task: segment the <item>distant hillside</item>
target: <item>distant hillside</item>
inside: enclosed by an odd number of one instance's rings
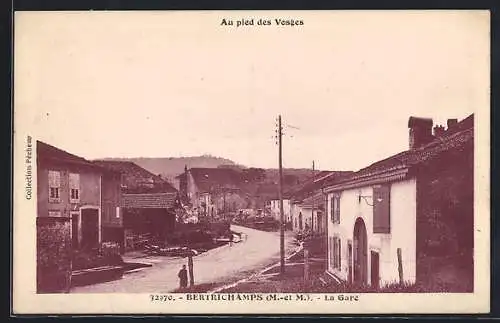
[[[244,189],[253,195],[260,196],[263,200],[275,195],[276,197],[279,179],[279,173],[278,169],[272,168],[265,169],[259,168],[250,168],[238,164],[231,160],[225,158],[206,155],[204,156],[188,157],[147,158],[146,157],[134,158],[104,158],[107,160],[112,160],[131,161],[153,173],[160,175],[171,183],[176,186],[175,177],[183,172],[186,165],[189,168],[231,168],[241,170],[245,175],[249,182]],[[313,176],[312,169],[297,169],[289,168],[283,170],[283,176],[284,191],[304,182]],[[321,171],[317,170],[315,174]]]
[[[161,176],[171,182],[173,181],[175,177],[183,172],[186,164],[188,168],[200,167],[207,168],[214,168],[227,166],[228,167],[241,167],[231,160],[224,158],[207,155],[202,156],[188,157],[176,157],[154,158],[145,157],[131,158],[104,158],[107,160],[112,160],[131,161],[153,173]]]

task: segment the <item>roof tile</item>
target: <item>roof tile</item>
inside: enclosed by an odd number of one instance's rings
[[[177,205],[178,201],[176,193],[148,193],[144,194],[122,194],[121,206],[124,208],[137,208],[141,209],[146,208],[151,208],[172,209]]]

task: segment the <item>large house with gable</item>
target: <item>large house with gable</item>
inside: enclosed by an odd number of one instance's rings
[[[103,160],[93,162],[101,167],[111,170],[120,174],[120,185],[122,196],[121,205],[123,222],[125,246],[127,250],[134,249],[141,245],[146,241],[154,241],[158,243],[163,243],[168,241],[168,239],[174,232],[179,210],[181,207],[178,191],[167,181],[132,162],[126,161]]]
[[[68,223],[70,227],[72,249],[76,250],[81,249],[98,248],[102,242],[123,242],[123,224],[121,210],[120,173],[103,167],[82,157],[70,153],[41,141],[37,141],[37,213],[39,225],[49,225],[54,222]]]
[[[328,272],[337,278],[358,284],[380,286],[401,281],[429,286],[430,291],[439,291],[444,286],[447,291],[468,292],[473,291],[473,273],[474,223],[473,218],[474,192],[473,187],[474,165],[474,114],[459,122],[455,119],[448,119],[447,129],[438,125],[433,128],[432,119],[410,117],[408,122],[409,132],[409,149],[377,162],[325,187],[327,195],[328,231]]]
[[[217,216],[235,212],[240,209],[246,208],[251,202],[249,195],[241,188],[245,185],[245,181],[240,171],[230,168],[187,168],[186,166],[184,173],[177,176],[179,183],[179,190],[181,198],[194,209],[200,218],[207,217],[212,218]]]

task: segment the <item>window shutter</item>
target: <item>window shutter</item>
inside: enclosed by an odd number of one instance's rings
[[[79,174],[71,173],[69,175],[69,181],[70,189],[79,189]]]
[[[49,176],[49,187],[60,187],[60,173],[57,171],[49,171],[48,178]]]
[[[336,200],[336,207],[335,211],[336,215],[336,223],[339,223],[340,225],[340,197],[336,197],[335,202]]]
[[[341,240],[342,239],[338,238],[338,268],[341,269]]]
[[[333,196],[330,200],[330,212],[331,220],[334,224],[335,223],[334,202],[335,198]]]
[[[335,268],[336,268],[336,260],[335,256],[336,252],[336,248],[335,237],[333,237],[331,238],[332,244],[331,256],[332,258],[332,267]]]
[[[390,185],[381,185],[373,188],[373,233],[390,233]]]
[[[328,251],[329,263],[331,266],[332,262],[332,247],[333,249],[332,241],[332,237],[329,237],[328,242]]]
[[[334,257],[335,253],[335,249],[334,238],[332,237],[330,237],[330,246],[331,244],[330,253],[330,262],[333,268],[334,266],[335,268],[335,259]]]

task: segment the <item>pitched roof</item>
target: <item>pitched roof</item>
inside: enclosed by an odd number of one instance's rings
[[[137,185],[145,183],[149,184],[153,184],[155,186],[154,191],[165,192],[175,192],[177,191],[171,184],[164,180],[159,176],[152,173],[133,162],[127,161],[103,160],[97,160],[93,162],[106,168],[119,172],[125,176],[127,182]],[[154,192],[150,190],[151,194]]]
[[[331,184],[337,184],[360,180],[388,172],[415,167],[433,159],[448,151],[459,149],[468,143],[472,143],[474,138],[473,119],[473,114],[460,122],[453,128],[448,130],[442,135],[437,137],[429,143],[418,148],[407,150],[384,159],[359,170],[351,175]]]
[[[70,165],[92,169],[99,172],[107,172],[108,170],[95,163],[84,158],[70,153],[54,146],[48,144],[41,141],[37,141],[36,152],[38,162],[47,163],[54,163]]]
[[[315,191],[329,184],[330,183],[346,177],[353,173],[352,171],[322,171],[312,177],[301,185],[297,186],[287,193],[295,200],[301,200],[313,195]]]
[[[233,169],[227,168],[192,168],[188,170],[192,176],[194,181],[198,188],[202,192],[208,192],[214,189],[218,189],[222,188],[227,189],[233,189],[237,190],[242,185],[244,181],[242,177],[241,173]]]
[[[123,174],[134,175],[142,177],[158,177],[154,174],[141,167],[133,162],[127,161],[103,160],[96,160],[93,162],[104,167],[118,171]]]
[[[141,209],[146,208],[169,209],[175,208],[179,203],[177,193],[148,193],[144,194],[123,194],[121,201],[121,207],[126,208],[137,208]]]
[[[322,210],[324,207],[324,201],[325,203],[324,196],[321,194],[312,194],[300,201],[300,207],[311,208],[314,206],[315,210],[316,209]]]

